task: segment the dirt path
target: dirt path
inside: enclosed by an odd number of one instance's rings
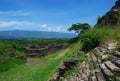
[[[65,55],[69,49],[68,47],[67,49],[65,49],[62,53],[58,55],[54,58],[51,59],[57,59]]]

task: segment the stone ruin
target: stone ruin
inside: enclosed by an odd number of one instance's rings
[[[87,54],[87,56],[86,60],[82,62],[78,68],[77,72],[75,73],[77,74],[71,75],[72,76],[66,78],[65,76],[64,78],[64,74],[60,75],[61,71],[61,69],[58,69],[57,73],[54,74],[53,77],[52,77],[47,81],[120,81],[120,51],[118,50],[116,50],[117,44],[118,43],[110,43],[108,44],[104,44],[99,46],[95,48],[95,51],[91,54]],[[62,74],[64,70],[65,72],[67,67],[63,69],[63,67],[62,66]],[[60,79],[61,77],[62,79],[62,80]],[[64,65],[64,62],[63,63]],[[70,63],[71,65],[71,62]]]
[[[23,48],[23,50],[25,53],[27,57],[43,57],[52,53],[60,49],[64,49],[68,47],[68,44],[60,45],[62,44],[47,44],[47,45],[39,47],[39,48],[30,47],[30,46]]]

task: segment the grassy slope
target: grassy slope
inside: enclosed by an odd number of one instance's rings
[[[49,78],[56,70],[65,58],[77,58],[75,57],[79,58],[84,56],[80,55],[78,55],[76,54],[80,47],[80,42],[78,42],[74,44],[69,47],[68,49],[64,50],[57,51],[56,53],[50,55],[45,57],[46,58],[29,58],[28,61],[27,65],[23,64],[24,63],[17,64],[10,69],[4,72],[1,72],[0,75],[0,81],[47,81]],[[81,60],[82,62],[84,58],[81,58]]]
[[[5,72],[0,73],[0,81],[47,81],[47,80],[52,74],[61,63],[64,58],[66,53],[68,50],[68,48],[66,52],[66,50],[62,50],[48,56],[44,58],[40,59],[41,58],[37,58],[29,59],[29,62],[30,60],[29,64],[33,63],[33,64],[37,61],[39,62],[41,61],[42,63],[36,65],[25,65],[23,64],[17,65]],[[58,57],[58,55],[59,55],[62,54],[62,56],[56,59],[52,59]],[[64,52],[64,56],[63,54]]]

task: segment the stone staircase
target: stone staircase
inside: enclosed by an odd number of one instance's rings
[[[94,53],[92,54],[87,54],[87,57],[85,61],[80,65],[76,74],[69,77],[63,80],[66,81],[120,81],[120,52],[115,50],[116,46],[117,48],[117,43],[110,43],[108,44],[101,45],[97,47],[96,46]]]

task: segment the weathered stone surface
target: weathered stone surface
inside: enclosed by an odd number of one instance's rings
[[[82,73],[82,75],[81,80],[88,81],[88,76],[87,78],[86,74]]]
[[[90,76],[95,76],[96,75],[95,72],[97,70],[91,70],[90,74],[92,75]]]
[[[118,77],[117,76],[116,81],[120,81],[120,77]]]
[[[119,58],[115,56],[110,56],[109,60],[112,62],[116,62]]]
[[[108,77],[115,75],[106,67],[104,63],[100,65],[100,67],[105,75]]]
[[[98,81],[106,81],[104,77],[102,72],[99,67],[97,69],[96,67],[96,72],[95,72],[97,80]]]
[[[117,73],[120,73],[120,59],[118,51],[117,50],[117,54],[114,54],[115,49],[116,47],[116,43],[111,43],[111,41],[109,45],[109,41],[107,45],[107,42],[104,46],[103,44],[104,47],[102,49],[102,45],[101,47],[96,47],[95,51],[96,50],[93,54],[90,54],[86,55],[86,59],[81,63],[76,74],[62,81],[110,81],[107,79],[113,76],[116,76]],[[65,60],[63,63],[65,65],[61,67],[62,71],[64,68],[64,71],[60,73],[65,73],[63,72],[69,70],[64,67],[69,66],[71,66],[71,64],[67,64]],[[117,76],[116,81],[120,81],[120,78],[118,77]],[[59,77],[61,76],[56,77],[59,79],[56,80],[61,80],[57,77]]]
[[[76,79],[71,76],[70,78],[65,81],[76,81]]]
[[[117,42],[112,43],[112,42],[108,44],[108,49],[111,50],[115,49],[117,44]]]
[[[106,49],[109,47],[105,44],[100,44],[99,48],[100,47]]]
[[[102,61],[105,61],[109,59],[110,55],[108,54],[106,55],[102,55]]]
[[[116,66],[112,63],[110,61],[106,61],[105,64],[112,72],[120,72],[120,68]]]
[[[23,48],[23,50],[26,54],[27,57],[43,57],[56,51],[57,50],[64,48],[68,47],[66,46],[68,45],[63,46],[65,45],[59,45],[51,44],[47,44],[49,45],[38,47],[40,48],[35,48],[32,46],[31,48],[30,46]]]
[[[119,17],[120,19],[119,15],[120,15],[119,11],[120,5],[119,7],[120,3],[120,0],[118,0],[115,5],[116,6],[112,7],[112,9],[101,18],[99,19],[96,25],[97,28],[98,26],[102,28],[108,26],[114,26],[118,24],[119,22],[120,24]]]
[[[64,77],[64,73],[70,69],[71,69],[71,67],[77,64],[78,60],[72,60],[68,59],[70,60],[65,60],[63,63],[58,69],[57,73],[54,74],[52,78],[47,81],[55,81],[53,80],[57,81],[55,80],[60,80],[61,77]],[[68,81],[74,81],[74,80],[73,76],[71,79],[70,77]]]
[[[95,65],[98,64],[97,61],[97,59],[95,55],[93,54],[92,53],[92,58]]]
[[[98,56],[102,56],[103,54],[103,52],[102,54],[98,48],[95,48],[95,52],[96,50],[95,55]]]
[[[96,76],[92,76],[91,79],[93,81],[97,81]]]
[[[118,60],[115,62],[116,66],[120,67],[120,60]]]
[[[120,52],[116,51],[114,54],[115,56],[120,57]]]

